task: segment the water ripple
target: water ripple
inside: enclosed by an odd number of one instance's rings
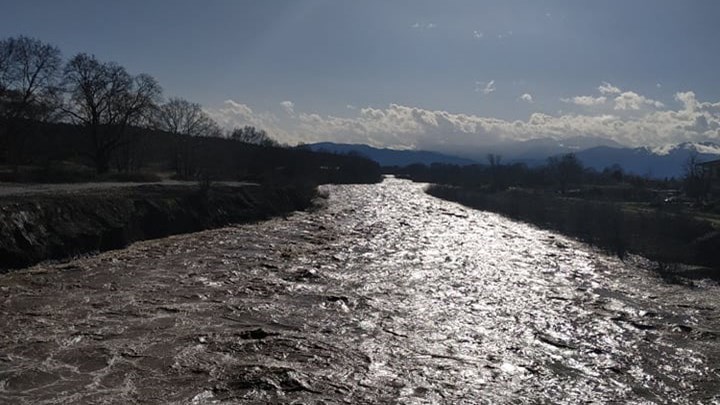
[[[573,240],[492,214],[473,210],[425,195],[421,185],[389,178],[380,185],[325,186],[331,195],[326,208],[284,219],[138,243],[129,248],[59,265],[42,265],[0,278],[3,331],[0,340],[0,403],[116,402],[121,403],[321,403],[634,403],[711,403],[720,401],[720,322],[717,284],[697,281],[693,288],[666,283],[641,267],[609,257]]]

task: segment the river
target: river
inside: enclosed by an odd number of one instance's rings
[[[390,178],[380,184],[322,186],[329,196],[323,208],[265,222],[135,243],[128,248],[55,264],[44,264],[0,277],[0,404],[131,403],[211,404],[216,403],[470,403],[720,403],[720,285],[705,279],[671,284],[644,268],[640,259],[627,264],[574,240],[493,214],[474,210],[426,195],[421,184]]]

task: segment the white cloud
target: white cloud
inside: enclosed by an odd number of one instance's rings
[[[576,96],[569,98],[562,98],[561,101],[573,104],[587,107],[594,106],[603,105],[608,99],[604,96],[597,97],[589,96]]]
[[[508,31],[504,33],[501,33],[497,34],[497,38],[501,40],[505,38],[507,38],[513,36],[513,31],[511,30]]]
[[[356,106],[351,104],[347,104],[346,107],[347,109],[352,110],[356,110],[357,108]]]
[[[622,91],[617,87],[607,82],[603,82],[598,88],[601,94],[608,95],[620,94]]]
[[[475,90],[477,92],[481,92],[486,95],[490,94],[496,90],[495,85],[495,80],[491,80],[490,82],[482,82],[476,81],[475,84],[476,85]]]
[[[682,103],[685,111],[694,112],[699,112],[705,114],[716,115],[720,115],[720,102],[715,103],[705,102],[699,102],[696,98],[695,92],[690,91],[685,92],[679,92],[675,94],[675,100],[676,100]]]
[[[476,30],[474,30],[473,33],[473,37],[476,39],[482,39],[484,37],[484,33],[480,31]]]
[[[656,82],[656,88],[662,88],[662,84],[658,82],[657,84]]]
[[[282,101],[280,104],[286,112],[286,113],[290,115],[294,115],[294,103],[291,101]]]
[[[280,121],[274,114],[267,112],[256,112],[252,108],[245,104],[238,103],[232,100],[226,100],[220,108],[206,108],[205,110],[223,129],[230,130],[248,125],[267,130],[276,140],[284,143],[293,142],[297,142],[297,136],[290,134],[279,126]]]
[[[529,103],[533,103],[534,101],[532,95],[528,93],[524,93],[518,98],[521,100]]]
[[[645,107],[663,108],[665,104],[648,98],[631,91],[620,93],[614,100],[615,103],[614,110],[639,110]]]
[[[412,27],[410,28],[417,29],[432,29],[437,28],[437,24],[432,22],[428,23],[424,23],[416,22],[410,26]]]
[[[274,114],[253,111],[249,106],[228,99],[221,108],[207,110],[209,114],[224,127],[229,129],[237,126],[250,125],[265,129],[279,141],[289,143],[331,140],[339,142],[360,143],[387,147],[429,149],[449,151],[465,151],[502,142],[548,137],[561,139],[578,136],[597,136],[607,138],[629,146],[653,146],[688,141],[720,141],[720,103],[700,102],[692,91],[675,94],[678,105],[676,109],[668,108],[660,103],[632,92],[624,92],[613,98],[606,98],[604,108],[587,110],[583,113],[532,114],[525,120],[509,120],[394,104],[381,108],[368,107],[352,110],[350,117],[341,117],[303,112],[295,106],[295,114],[280,121]],[[582,104],[584,99],[570,98],[568,102]],[[616,111],[617,97],[622,107]],[[596,100],[600,97],[578,96]]]
[[[563,102],[586,107],[598,107],[606,105],[609,96],[613,97],[613,109],[617,111],[639,111],[647,108],[651,108],[659,109],[665,107],[663,103],[649,98],[632,91],[623,91],[619,88],[607,82],[604,82],[597,88],[601,95],[596,97],[594,96],[576,96],[568,98],[560,98]]]
[[[675,99],[683,104],[684,108],[688,111],[693,112],[698,109],[698,103],[696,99],[695,93],[691,91],[686,92],[679,92],[675,94]]]

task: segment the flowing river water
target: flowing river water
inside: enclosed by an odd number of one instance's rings
[[[425,195],[422,185],[390,178],[377,185],[324,186],[330,195],[324,208],[263,222],[137,243],[128,248],[59,264],[45,264],[0,277],[0,404],[136,403],[212,404],[217,403],[448,403],[685,403],[720,403],[720,286],[707,280],[670,284],[640,266],[624,263],[566,237]]]

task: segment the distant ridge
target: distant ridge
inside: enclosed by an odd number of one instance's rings
[[[304,145],[314,151],[324,151],[343,154],[354,153],[364,156],[376,162],[382,166],[405,166],[413,164],[422,164],[429,165],[436,163],[459,165],[469,165],[478,163],[474,160],[428,151],[400,150],[375,148],[367,145],[355,144],[344,144],[328,142],[319,143]]]
[[[669,178],[674,177],[678,178],[683,176],[683,167],[692,153],[696,153],[699,162],[720,159],[720,145],[710,142],[685,143],[673,144],[657,147],[619,148],[600,146],[581,151],[575,154],[586,166],[601,170],[614,164],[621,166],[625,171],[639,175],[646,175],[653,178]]]
[[[625,172],[653,178],[679,178],[683,176],[683,167],[691,154],[697,153],[699,162],[720,159],[720,145],[712,142],[689,142],[652,147],[625,147],[614,142],[596,138],[579,138],[561,141],[545,138],[494,146],[467,153],[468,158],[460,157],[438,152],[424,151],[384,149],[358,144],[345,144],[326,142],[305,145],[315,151],[325,151],[342,154],[356,153],[377,162],[382,166],[405,166],[418,163],[428,165],[435,163],[459,165],[486,164],[485,158],[489,152],[500,155],[504,164],[523,163],[533,166],[545,164],[548,157],[561,155],[567,153],[574,153],[585,166],[599,171],[616,164],[622,167]]]

